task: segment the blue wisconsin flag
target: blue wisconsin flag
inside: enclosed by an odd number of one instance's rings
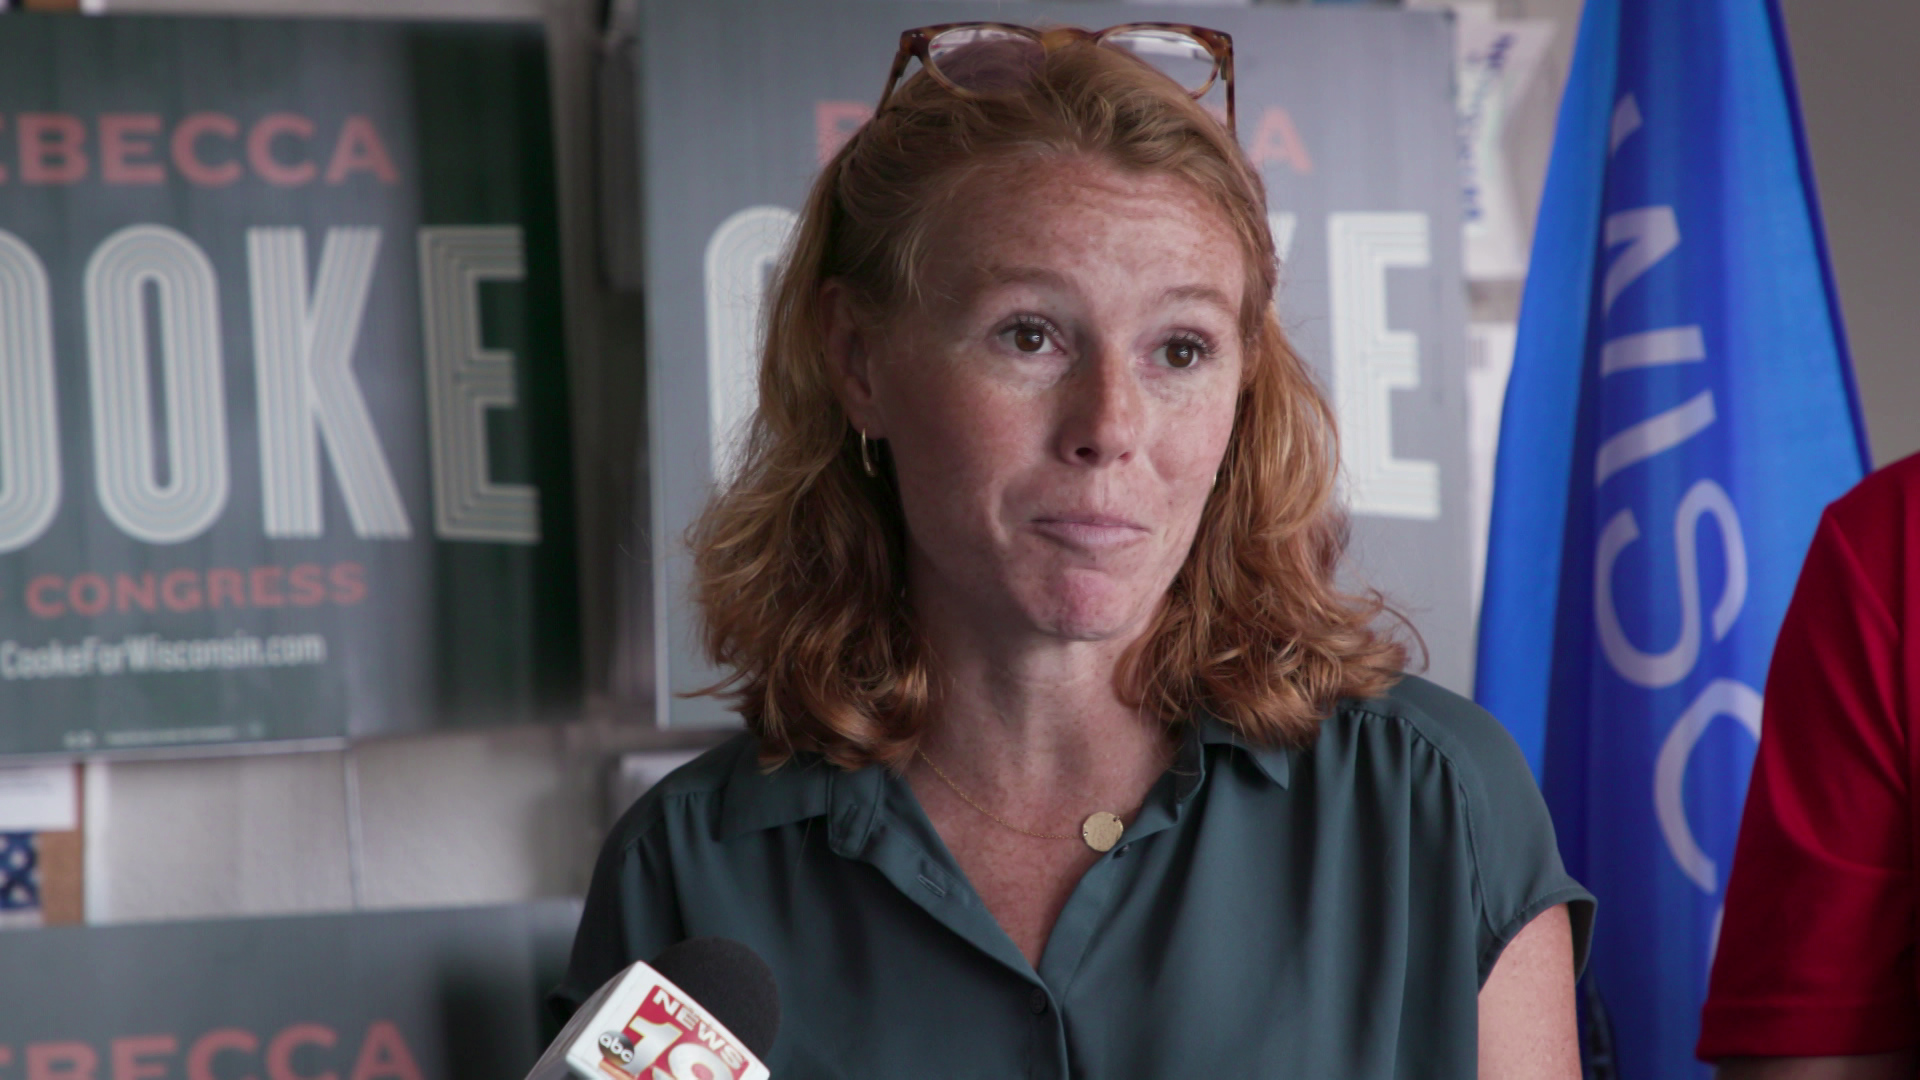
[[[1610,1016],[1620,1075],[1632,1080],[1703,1075],[1691,1058],[1739,815],[1761,720],[1761,695],[1773,642],[1822,507],[1859,479],[1868,461],[1801,131],[1781,15],[1772,0],[1587,0],[1539,219],[1500,442],[1477,676],[1478,700],[1509,724],[1541,774],[1568,868],[1601,899],[1590,978]]]

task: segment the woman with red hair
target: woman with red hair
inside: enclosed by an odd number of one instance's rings
[[[1345,523],[1335,498],[1336,448],[1329,409],[1274,318],[1277,267],[1262,185],[1225,126],[1197,98],[1232,69],[1227,36],[1196,28],[1140,24],[1096,33],[976,24],[908,32],[879,112],[818,177],[773,293],[754,419],[737,470],[690,534],[706,642],[748,731],[657,786],[617,826],[602,855],[560,1002],[575,1004],[620,967],[685,936],[731,936],[769,959],[787,1016],[769,1063],[775,1076],[1577,1077],[1572,990],[1593,901],[1561,868],[1544,808],[1519,753],[1491,717],[1402,670],[1406,649],[1378,628],[1383,602],[1336,583]]]

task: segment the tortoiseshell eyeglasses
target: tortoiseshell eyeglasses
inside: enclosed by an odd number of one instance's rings
[[[1234,131],[1234,68],[1231,36],[1223,32],[1191,25],[1153,22],[1121,24],[1094,32],[1072,27],[1041,29],[993,22],[970,22],[929,26],[903,32],[897,54],[876,112],[884,110],[910,59],[918,59],[929,76],[956,94],[985,97],[1012,90],[1032,79],[1047,53],[1066,44],[1087,41],[1125,52],[1166,75],[1197,101],[1218,81],[1224,83],[1227,127]]]

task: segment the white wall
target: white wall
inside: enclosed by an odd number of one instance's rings
[[[1920,100],[1920,5],[1898,0],[1783,0],[1799,81],[1804,116],[1869,435],[1877,462],[1883,464],[1920,451],[1920,278],[1920,143],[1915,137],[1914,103]]]
[[[493,903],[582,893],[606,823],[602,779],[613,743],[582,725],[384,739],[362,743],[347,751],[92,765],[87,772],[88,919],[97,922]]]

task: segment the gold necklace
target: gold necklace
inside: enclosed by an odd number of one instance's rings
[[[1096,811],[1084,820],[1079,837],[1094,851],[1104,853],[1116,846],[1124,834],[1124,823],[1120,817],[1108,811]],[[1026,829],[1004,820],[968,795],[921,749],[916,748],[916,753],[956,795],[980,813],[1003,827],[1033,838],[1053,840],[1068,840],[1076,838],[1069,834],[1048,834]]]

